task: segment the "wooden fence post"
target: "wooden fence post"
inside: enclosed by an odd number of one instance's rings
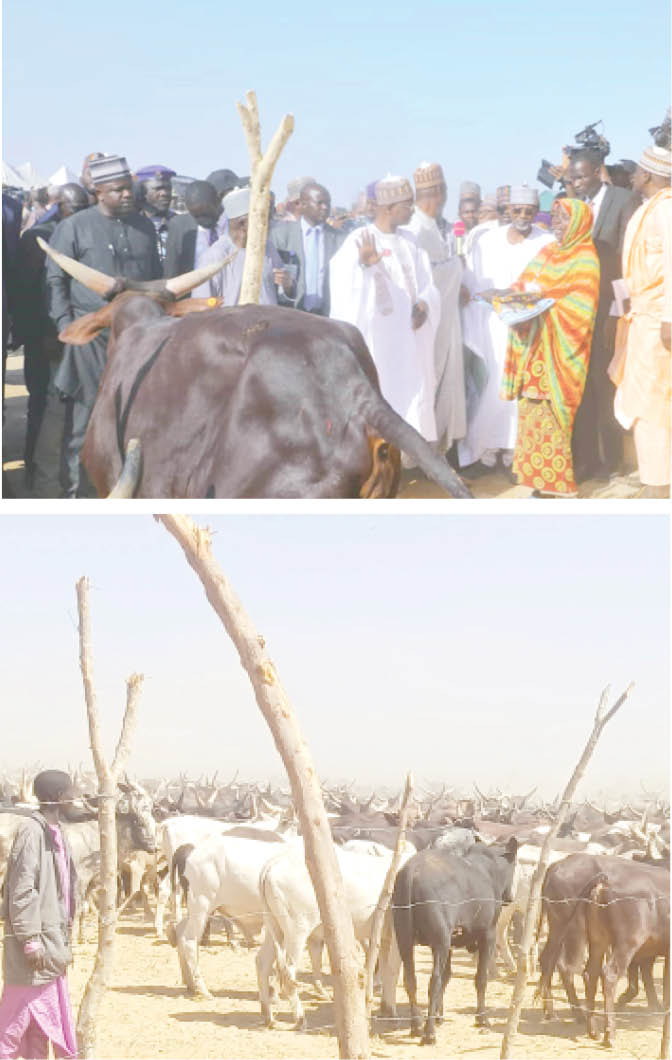
[[[413,786],[413,776],[410,771],[407,775],[400,811],[399,827],[395,847],[376,909],[373,916],[366,965],[366,990],[365,997],[367,1017],[371,1017],[373,997],[374,974],[380,946],[384,920],[392,895],[405,841]]]
[[[518,1028],[524,993],[527,982],[527,959],[532,941],[532,935],[537,922],[542,885],[553,843],[567,815],[573,796],[605,726],[616,713],[628,697],[633,687],[632,683],[619,698],[610,710],[606,709],[610,690],[608,685],[603,691],[595,715],[593,728],[579,760],[564,791],[557,815],[543,842],[539,862],[532,879],[518,958],[517,975],[512,997],[507,1024],[503,1038],[500,1055],[501,1060],[508,1060],[511,1054],[511,1048]]]
[[[210,532],[183,515],[156,515],[156,519],[176,538],[188,562],[202,582],[207,597],[232,640],[252,684],[257,703],[268,725],[287,771],[302,830],[307,867],[313,884],[322,920],[334,981],[334,1003],[340,1057],[355,1060],[369,1057],[369,1039],[363,992],[359,983],[359,971],[352,920],[345,901],[343,883],[334,851],[330,828],[322,797],[320,782],[294,712],[260,636],[212,554]]]
[[[263,266],[266,250],[271,179],[278,159],[294,128],[294,119],[292,115],[284,116],[265,153],[261,152],[261,132],[256,94],[249,90],[246,94],[246,104],[237,104],[247,143],[251,169],[251,188],[246,251],[239,304],[259,303]]]
[[[83,682],[91,747],[98,781],[101,876],[98,929],[98,947],[92,973],[87,983],[78,1013],[77,1032],[79,1055],[85,1059],[96,1055],[96,1018],[99,1005],[112,974],[117,916],[117,853],[116,810],[117,782],[130,752],[130,743],[136,720],[143,676],[135,673],[127,679],[127,699],[120,737],[112,764],[108,764],[103,750],[93,671],[88,594],[89,583],[87,578],[81,577],[76,584],[79,618],[80,665]]]

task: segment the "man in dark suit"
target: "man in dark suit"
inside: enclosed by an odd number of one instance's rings
[[[594,218],[592,235],[600,262],[600,294],[593,334],[590,363],[582,402],[576,416],[572,443],[576,480],[583,481],[591,477],[607,478],[621,469],[623,437],[613,411],[615,391],[606,371],[613,356],[617,318],[609,315],[614,296],[611,282],[622,276],[621,257],[626,226],[638,205],[637,197],[630,191],[603,182],[603,161],[600,153],[586,148],[574,154],[569,174],[576,195],[591,206]]]
[[[317,315],[330,316],[329,262],[345,238],[345,233],[338,231],[325,223],[331,208],[330,195],[324,187],[316,183],[308,183],[302,188],[299,199],[300,218],[296,221],[289,221],[273,227],[270,231],[270,241],[277,250],[284,264],[295,266],[297,272],[293,298],[288,298],[279,291],[279,302]]]
[[[186,213],[176,215],[169,221],[166,242],[164,269],[164,277],[169,278],[191,271],[198,266],[200,258],[205,252],[226,230],[226,222],[223,215],[220,197],[215,187],[206,181],[194,181],[186,187],[185,196]]]

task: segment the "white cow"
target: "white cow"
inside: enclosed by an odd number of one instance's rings
[[[158,828],[157,857],[162,855],[167,862],[168,872],[158,885],[155,919],[155,930],[158,938],[165,938],[164,922],[166,906],[172,897],[174,920],[178,921],[181,911],[181,904],[179,888],[173,888],[171,869],[175,852],[184,844],[191,844],[195,847],[201,841],[213,835],[220,835],[228,826],[225,822],[209,817],[202,817],[194,815],[184,815],[166,819]]]
[[[201,840],[186,860],[184,874],[188,882],[187,915],[176,925],[174,942],[177,946],[183,980],[190,993],[209,999],[211,995],[203,979],[198,963],[198,945],[206,926],[209,915],[219,908],[228,917],[244,925],[245,933],[250,937],[262,930],[264,913],[259,887],[260,874],[267,861],[283,846],[276,842],[221,835],[215,835]]]
[[[279,852],[267,862],[261,871],[259,886],[264,912],[264,938],[256,959],[260,1001],[263,1019],[268,1027],[274,1026],[270,977],[275,961],[282,991],[289,1000],[298,1029],[305,1027],[305,1016],[298,993],[297,968],[304,946],[308,944],[317,989],[324,993],[320,979],[321,950],[323,941],[320,913],[302,848]],[[353,920],[354,934],[367,950],[372,918],[379,899],[392,856],[391,850],[373,855],[334,847],[343,880],[345,899]],[[402,857],[401,864],[413,854],[407,851]]]

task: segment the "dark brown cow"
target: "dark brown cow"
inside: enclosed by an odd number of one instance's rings
[[[543,912],[548,920],[548,938],[540,959],[541,969],[540,992],[546,1019],[552,1014],[551,978],[557,964],[572,1009],[578,1017],[583,1015],[574,987],[574,975],[584,971],[585,955],[588,947],[588,962],[585,968],[587,1023],[589,1036],[596,1037],[595,1000],[598,976],[602,978],[605,1004],[604,1045],[613,1045],[615,991],[618,979],[627,975],[632,982],[631,964],[650,976],[652,958],[665,957],[664,984],[664,1008],[666,1012],[661,1055],[666,1055],[669,1042],[669,871],[611,855],[573,854],[551,866],[547,871],[542,891]]]
[[[82,453],[83,462],[98,494],[107,496],[118,481],[129,441],[138,440],[129,474],[135,497],[233,498],[386,497],[395,495],[399,477],[399,450],[406,452],[420,469],[453,496],[470,497],[468,489],[442,457],[389,406],[380,393],[375,365],[360,333],[354,326],[279,307],[250,305],[193,313],[215,299],[176,303],[160,292],[118,294],[119,282],[97,273],[97,283],[116,295],[109,305],[66,326],[60,337],[65,342],[82,345],[109,326],[108,357]],[[69,270],[78,266],[59,254],[58,264]]]

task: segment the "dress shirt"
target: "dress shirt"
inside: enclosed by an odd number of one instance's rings
[[[211,240],[212,229],[205,228],[199,225],[197,229],[194,260],[194,268],[200,267],[201,259],[206,252],[215,240]],[[215,226],[216,238],[221,237],[227,230],[227,220],[226,215],[222,212]]]
[[[300,220],[303,244],[305,267],[305,281],[306,293],[303,300],[303,308],[309,311],[321,308],[324,300],[325,262],[325,249],[324,242],[325,238],[324,225],[310,226],[302,216]],[[317,267],[315,271],[315,255],[317,255]],[[318,281],[315,287],[315,275]]]
[[[602,183],[598,191],[592,199],[587,200],[588,205],[591,207],[593,215],[593,227],[597,219],[602,202],[606,193],[607,183]]]

